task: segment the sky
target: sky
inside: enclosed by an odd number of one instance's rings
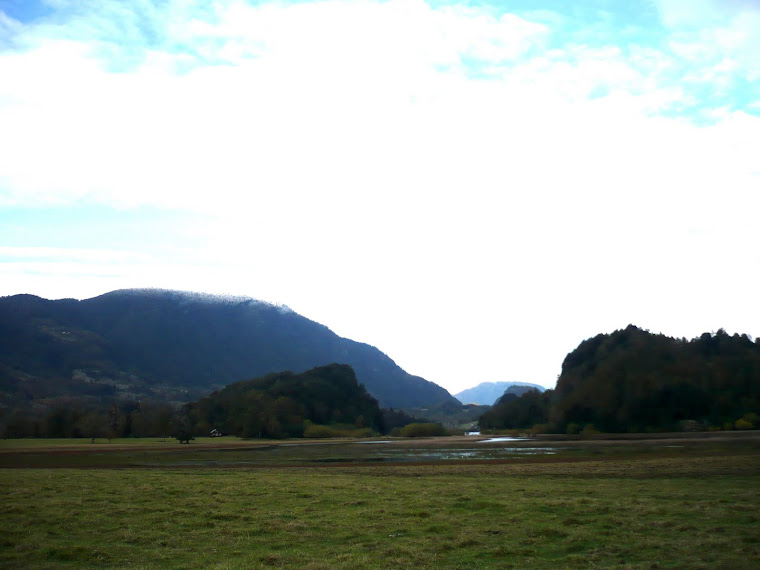
[[[584,339],[631,325],[686,339],[718,330],[760,337],[760,5],[756,0],[382,1],[0,0],[0,295],[31,293],[47,298],[88,298],[121,288],[160,288],[246,296],[286,306],[348,338],[377,346],[405,370],[456,392],[483,382],[522,381],[554,387],[564,357]]]

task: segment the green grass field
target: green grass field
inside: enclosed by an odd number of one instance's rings
[[[112,567],[171,568],[243,568],[276,566],[314,568],[592,568],[760,568],[760,448],[747,444],[707,444],[702,448],[637,448],[607,453],[603,447],[566,455],[522,457],[513,461],[451,462],[334,465],[227,467],[119,467],[117,460],[108,460],[112,468],[65,468],[71,457],[53,454],[63,468],[4,468],[0,472],[0,565],[5,568]],[[115,457],[133,457],[134,451],[112,452]],[[182,453],[199,453],[184,445]]]

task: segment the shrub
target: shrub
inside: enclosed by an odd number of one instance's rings
[[[735,428],[738,430],[746,430],[753,429],[753,424],[749,421],[743,418],[739,418],[734,424]]]
[[[176,432],[175,437],[180,443],[185,443],[186,445],[190,441],[195,439],[190,430],[185,428],[179,428]]]
[[[686,432],[695,432],[699,431],[704,427],[700,423],[695,420],[680,420],[678,424],[679,431]]]
[[[314,424],[307,419],[304,423],[304,437],[309,438],[323,438],[346,437],[370,437],[375,434],[372,429],[367,427],[359,428],[349,424],[322,425]]]
[[[601,432],[600,430],[596,429],[594,425],[590,423],[585,425],[585,426],[581,432],[582,435],[591,435],[600,434]]]
[[[441,424],[429,422],[431,423],[411,423],[401,428],[400,432],[402,437],[430,437],[446,435],[446,431]]]
[[[309,422],[305,423],[304,436],[306,438],[326,438],[337,437],[335,430],[329,426],[313,424]]]
[[[753,412],[749,412],[749,413],[744,414],[741,419],[745,420],[753,425],[753,427],[757,427],[760,423],[760,415],[757,415],[759,414]]]

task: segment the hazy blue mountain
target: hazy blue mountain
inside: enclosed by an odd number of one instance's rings
[[[0,298],[0,405],[7,407],[42,405],[51,401],[74,397],[94,402],[131,398],[180,402],[192,400],[233,382],[283,371],[301,372],[332,363],[348,364],[354,368],[358,380],[384,407],[407,408],[458,402],[442,387],[405,372],[377,348],[340,337],[325,327],[288,309],[247,298],[228,298],[165,290],[120,290],[87,300],[48,300],[27,294]]]
[[[518,396],[531,389],[537,389],[543,392],[545,388],[539,385],[522,382],[485,382],[473,387],[460,392],[454,395],[458,400],[465,404],[492,405],[508,390]]]

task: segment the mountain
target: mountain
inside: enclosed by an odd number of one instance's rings
[[[190,401],[236,381],[283,371],[301,372],[330,363],[350,364],[360,382],[384,407],[407,408],[433,405],[449,402],[458,403],[445,389],[422,378],[408,374],[375,347],[339,337],[329,329],[286,308],[246,298],[227,298],[171,290],[119,290],[86,300],[48,300],[28,294],[0,298],[0,407],[37,407],[71,398],[93,403],[129,399],[180,402]]]
[[[537,389],[543,392],[545,388],[535,384],[519,382],[484,382],[472,388],[467,389],[455,394],[456,398],[463,403],[467,404],[490,405],[494,404],[507,390],[510,390],[518,396],[531,389]]]

